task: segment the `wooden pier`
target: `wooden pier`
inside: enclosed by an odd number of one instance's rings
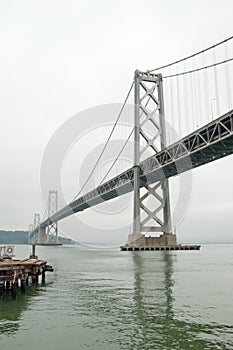
[[[32,253],[28,259],[21,260],[17,260],[13,259],[12,249],[8,249],[11,255],[7,255],[7,254],[0,256],[0,298],[3,297],[5,292],[10,291],[12,298],[16,298],[17,292],[20,289],[22,293],[25,293],[26,287],[29,283],[38,283],[39,277],[41,274],[43,283],[45,280],[45,275],[46,271],[53,271],[53,267],[47,264],[47,261],[41,260],[35,255],[35,247],[33,247]]]

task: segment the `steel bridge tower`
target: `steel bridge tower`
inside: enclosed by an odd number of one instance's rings
[[[49,191],[48,206],[48,216],[47,235],[47,242],[56,243],[58,242],[58,223],[56,222],[51,221],[51,219],[52,215],[56,213],[58,210],[58,191],[52,190]]]
[[[35,213],[34,218],[34,222],[31,228],[30,226],[30,228],[31,230],[33,226],[33,229],[36,229],[38,226],[40,229],[40,215],[39,213]],[[33,242],[30,243],[36,243],[37,240],[38,242],[38,235],[37,237],[35,236],[34,235]],[[29,233],[31,231],[30,229]],[[39,233],[38,234],[39,236]]]
[[[34,220],[34,225],[30,225],[29,228],[29,243],[33,243],[43,245],[51,244],[52,245],[56,245],[60,244],[58,240],[58,224],[56,220],[53,220],[53,216],[58,210],[58,191],[52,190],[49,191],[48,204],[48,217],[45,222],[41,222],[40,218],[40,214],[35,213]],[[35,233],[32,235],[33,231]]]
[[[34,228],[34,225],[33,224],[29,224],[28,235],[28,244],[31,244],[31,234]]]
[[[146,234],[154,232],[160,233],[164,243],[169,245],[169,238],[173,238],[171,244],[176,244],[176,236],[171,234],[171,223],[170,204],[168,179],[165,178],[161,181],[151,184],[148,178],[146,183],[140,179],[140,164],[144,159],[159,153],[162,149],[166,147],[166,137],[165,120],[162,75],[143,72],[136,70],[134,78],[134,99],[135,103],[134,120],[135,124],[134,139],[134,186],[133,219],[133,230],[128,239],[129,244],[144,238]]]

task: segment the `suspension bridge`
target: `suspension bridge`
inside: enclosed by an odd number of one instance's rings
[[[148,246],[148,239],[152,240],[152,245],[177,246],[172,220],[169,187],[169,178],[229,155],[233,153],[233,112],[232,108],[233,46],[233,36],[192,55],[166,65],[144,72],[136,70],[133,81],[124,102],[106,142],[99,156],[86,180],[77,195],[64,207],[58,210],[58,191],[49,191],[48,209],[45,219],[41,221],[38,212],[34,218],[34,224],[29,225],[29,238],[30,242],[41,244],[56,244],[58,240],[58,222],[71,215],[78,213],[91,207],[133,191],[133,223],[132,232],[129,236],[127,247]],[[85,191],[86,186],[103,159],[103,155],[119,125],[130,98],[133,98],[133,122],[125,129],[128,133],[124,138],[121,148],[117,147],[117,151],[110,166],[103,175],[101,181],[93,189]],[[124,154],[128,150],[133,166],[119,171],[119,163]],[[149,234],[156,237],[145,237]]]

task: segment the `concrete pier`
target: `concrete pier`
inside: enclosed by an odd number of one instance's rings
[[[185,245],[177,244],[176,234],[163,234],[157,237],[146,236],[142,234],[131,234],[129,235],[128,236],[128,243],[127,243],[119,248],[123,251],[136,251],[141,250],[139,251],[147,250],[145,251],[154,250],[158,251],[163,250],[200,250],[201,245]]]

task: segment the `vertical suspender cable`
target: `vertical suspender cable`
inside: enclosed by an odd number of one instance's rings
[[[199,118],[200,112],[200,107],[199,94],[197,82],[197,77],[196,72],[194,72],[193,75],[194,94],[195,106],[195,125],[196,129],[198,127],[200,123],[199,124],[200,116]],[[196,68],[196,64],[195,57],[193,57],[193,69],[195,70]]]
[[[228,109],[229,111],[232,107],[232,96],[231,92],[230,77],[230,70],[229,63],[226,63],[225,66],[225,77],[226,83],[227,95],[227,99]],[[226,41],[225,46],[225,59],[227,60],[229,58],[228,51],[228,45]]]
[[[172,79],[170,79],[170,104],[171,108],[170,109],[171,113],[170,118],[170,122],[171,124],[173,129],[175,129],[174,120],[174,109],[173,92],[173,88]],[[170,143],[173,143],[174,142],[173,135],[171,134],[169,135],[170,139]]]
[[[107,140],[106,141],[102,150],[93,167],[86,180],[79,191],[72,200],[72,201],[76,199],[86,186],[98,165],[100,160],[102,157],[109,143],[115,129],[118,123],[124,109],[129,97],[131,92],[134,85],[134,81],[133,81],[128,92],[123,104],[120,110],[116,120],[110,133]]]
[[[205,103],[205,118],[207,119],[207,123],[210,113],[210,103],[209,86],[209,82],[208,69],[205,69],[203,73],[203,95]],[[202,61],[204,67],[205,65],[205,53],[203,53],[202,57]]]
[[[190,112],[189,107],[189,95],[188,90],[187,77],[185,74],[184,79],[184,105],[185,119],[186,129],[186,133],[189,133],[190,126],[188,125],[190,124],[189,121]],[[186,61],[184,61],[184,69],[186,72]]]
[[[203,109],[202,100],[202,95],[201,84],[200,80],[202,72],[198,72],[196,73],[197,75],[197,83],[198,97],[199,113],[199,124],[197,125],[201,126],[202,124]]]
[[[218,67],[214,66],[214,86],[216,99],[216,103],[217,117],[220,115],[220,103],[219,98],[218,81],[217,68]],[[215,47],[213,50],[213,59],[215,65],[216,62],[216,58]]]
[[[178,127],[179,134],[180,138],[182,136],[181,133],[181,115],[180,96],[180,92],[179,77],[176,77],[176,85],[177,101],[177,111]]]
[[[190,89],[191,95],[190,93],[191,97],[191,105],[192,115],[191,128],[193,128],[194,127],[196,123],[195,122],[195,108],[194,95],[193,80],[193,76],[191,73],[190,78]]]

